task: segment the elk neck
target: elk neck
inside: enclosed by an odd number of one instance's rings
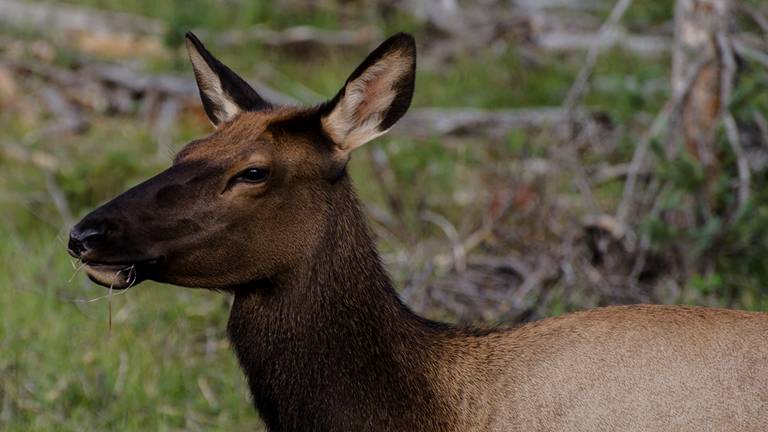
[[[381,262],[348,177],[344,174],[329,196],[333,203],[332,218],[314,255],[295,268],[272,279],[236,289],[228,327],[229,336],[248,379],[254,403],[270,430],[372,430],[419,430],[433,422],[430,429],[439,430],[452,419],[438,387],[439,342],[449,330],[447,326],[418,317],[400,301]]]

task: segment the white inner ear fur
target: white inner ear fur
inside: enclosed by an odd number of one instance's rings
[[[346,85],[344,93],[331,113],[322,119],[322,124],[325,130],[341,151],[348,152],[389,131],[379,129],[385,114],[396,96],[396,91],[393,87],[402,77],[410,71],[412,59],[399,52],[395,52],[384,57],[369,67],[357,78]]]
[[[188,50],[191,63],[195,72],[199,88],[203,91],[210,101],[215,104],[214,111],[217,118],[220,124],[232,119],[242,111],[237,104],[233,102],[223,90],[220,79],[216,73],[211,69],[192,43],[188,42]],[[211,120],[215,127],[216,123]]]

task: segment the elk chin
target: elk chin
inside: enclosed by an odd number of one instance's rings
[[[89,278],[94,282],[100,285],[113,289],[122,290],[140,282],[135,264],[127,266],[121,265],[85,264],[84,269]]]

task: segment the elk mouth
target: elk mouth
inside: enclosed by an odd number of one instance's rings
[[[82,259],[83,269],[91,280],[100,285],[113,289],[120,290],[128,288],[135,285],[148,278],[151,273],[152,269],[162,262],[163,257],[139,260],[127,262],[113,263]]]

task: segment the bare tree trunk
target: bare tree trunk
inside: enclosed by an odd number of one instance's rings
[[[696,194],[687,196],[684,202],[674,210],[665,213],[664,218],[669,223],[679,228],[700,227],[710,221],[715,214],[729,221],[749,200],[749,169],[739,142],[737,125],[728,108],[736,73],[733,43],[730,36],[731,13],[734,5],[732,0],[677,0],[675,14],[675,43],[673,56],[672,86],[675,94],[686,94],[672,119],[668,152],[668,156],[673,158],[678,150],[677,143],[682,141],[685,151],[699,162],[704,171],[704,182]],[[725,127],[726,133],[737,161],[739,175],[738,206],[735,210],[723,208],[716,196],[716,186],[721,175],[721,162],[716,146],[718,129],[722,123]],[[716,267],[712,257],[703,256],[695,257],[686,250],[676,251],[684,272],[710,273]],[[724,235],[724,228],[717,235]]]
[[[681,106],[680,131],[686,148],[704,167],[709,177],[715,176],[719,169],[719,163],[715,154],[714,144],[716,128],[722,115],[722,76],[725,70],[718,45],[719,35],[728,33],[731,0],[678,0],[676,4],[675,19],[675,43],[673,57],[672,85],[674,93],[689,95]],[[669,148],[670,156],[675,154],[676,148]]]

